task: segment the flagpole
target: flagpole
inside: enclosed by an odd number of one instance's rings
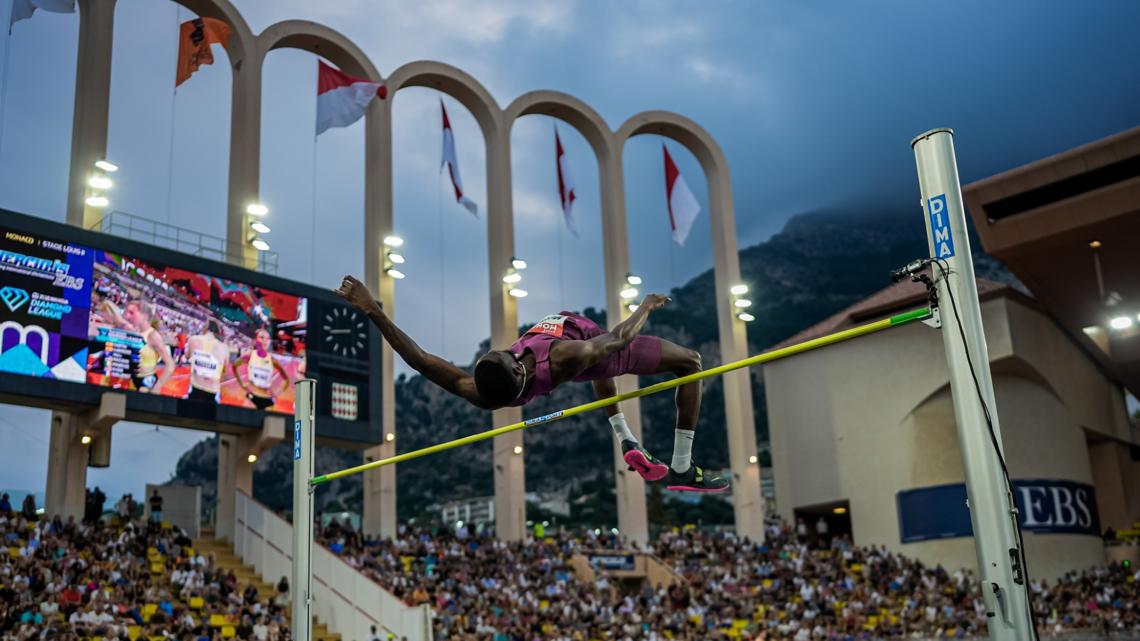
[[[317,214],[317,194],[318,154],[318,134],[314,134],[314,138],[311,189],[311,235],[310,239],[311,255],[311,259],[310,282],[314,284],[317,282],[315,273],[316,265],[315,254],[316,256]]]
[[[442,207],[444,189],[439,186],[440,182],[438,178],[442,175],[442,163],[437,178],[437,210],[439,226],[440,260],[440,310],[446,309],[446,262],[445,239],[445,230]],[[439,313],[440,323],[441,347],[440,353],[446,358],[446,320],[447,314]]]
[[[4,117],[6,112],[7,96],[7,86],[9,66],[8,62],[9,58],[12,23],[11,18],[14,11],[15,0],[9,0],[8,24],[4,36],[4,57],[2,73],[0,76],[0,158],[2,158],[4,130]]]
[[[171,118],[170,116],[171,128],[169,142],[168,179],[168,190],[166,208],[166,223],[171,223],[172,208],[173,175],[175,151],[176,107],[177,101],[177,89],[178,85],[176,81],[172,95]],[[175,3],[176,32],[180,34],[181,26],[181,5]],[[177,52],[176,54],[176,70],[178,63]]]
[[[556,144],[555,149],[556,165],[555,186],[560,196],[560,210],[556,217],[562,219],[556,223],[556,229],[558,256],[559,296],[560,298],[559,305],[566,306],[567,302],[565,298],[563,276],[562,226],[569,223],[566,219],[564,204],[561,200],[564,185],[560,185],[559,180],[559,174],[561,171],[561,159],[558,153],[558,146],[560,142],[560,137],[557,128],[557,119],[552,118],[554,127],[555,139]]]
[[[562,224],[556,222],[556,229],[558,253],[559,290],[560,301],[559,302],[560,305],[566,305],[566,301],[564,293],[564,278],[562,244]]]

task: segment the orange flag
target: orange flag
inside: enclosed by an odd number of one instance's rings
[[[211,46],[216,43],[225,47],[230,33],[230,26],[221,20],[211,18],[198,18],[181,23],[180,32],[176,86],[182,84],[202,65],[208,65],[214,62]]]

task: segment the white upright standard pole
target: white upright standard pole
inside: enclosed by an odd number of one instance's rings
[[[942,320],[942,329],[967,488],[968,506],[972,525],[990,638],[995,640],[1028,641],[1035,639],[1027,592],[1027,583],[1017,521],[1017,513],[1003,461],[1000,430],[986,342],[984,334],[951,129],[934,129],[913,139],[923,210]]]
[[[293,641],[310,641],[312,620],[311,567],[310,557],[312,540],[312,508],[313,446],[316,382],[312,379],[304,379],[296,382],[296,394],[293,442],[293,476],[294,482],[293,505],[293,565],[292,582],[293,586],[292,637]]]

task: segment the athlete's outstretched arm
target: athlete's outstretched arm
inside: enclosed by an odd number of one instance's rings
[[[462,398],[479,407],[487,409],[491,408],[479,395],[471,375],[447,361],[424,350],[400,329],[383,310],[364,284],[352,276],[345,276],[341,285],[335,292],[356,308],[366,314],[381,332],[384,338],[409,366],[445,390]]]
[[[558,341],[551,349],[551,364],[555,371],[554,376],[556,382],[561,383],[572,378],[582,371],[591,367],[610,355],[626,348],[641,331],[651,312],[664,306],[670,299],[665,296],[657,294],[649,294],[631,316],[617,325],[610,331],[585,341]]]

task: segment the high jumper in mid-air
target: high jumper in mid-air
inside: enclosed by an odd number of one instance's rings
[[[393,349],[411,367],[443,389],[484,410],[523,405],[567,382],[592,382],[598,398],[608,398],[617,394],[614,378],[623,374],[648,375],[668,373],[681,377],[701,371],[700,354],[664,339],[639,334],[651,313],[671,301],[665,296],[650,293],[629,317],[607,332],[584,316],[565,311],[545,317],[506,350],[492,350],[478,359],[472,374],[421,348],[392,321],[362,282],[346,275],[336,293],[369,317]],[[673,455],[669,466],[652,456],[630,431],[618,404],[606,408],[626,463],[648,482],[664,482],[669,490],[695,492],[722,492],[728,489],[728,481],[709,474],[692,462],[691,452],[701,401],[700,381],[680,385],[676,394],[677,416]]]

